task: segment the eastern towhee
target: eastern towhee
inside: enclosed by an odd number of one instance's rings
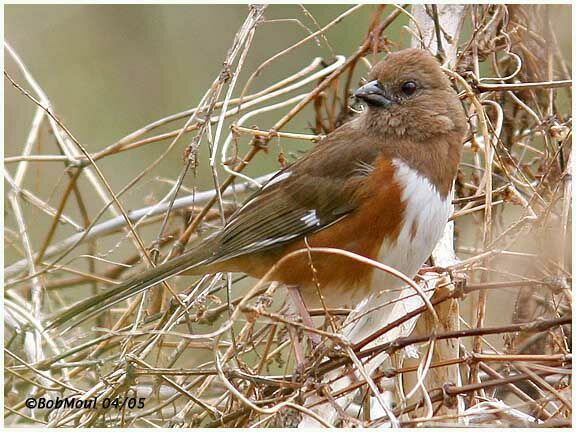
[[[251,197],[231,217],[223,229],[180,256],[70,308],[50,322],[51,327],[85,319],[176,274],[202,274],[220,272],[239,272],[260,278],[287,253],[309,246],[339,248],[377,260],[413,277],[429,256],[440,237],[449,216],[453,184],[460,158],[466,123],[463,107],[436,59],[423,50],[407,49],[390,54],[372,68],[368,81],[353,94],[367,105],[363,112],[328,135],[307,155],[279,172]],[[317,303],[319,285],[328,307],[352,307],[376,291],[403,286],[402,282],[369,266],[339,255],[312,254],[312,263],[316,273],[314,279],[309,256],[302,254],[290,260],[273,274],[272,279],[299,287],[308,307]]]

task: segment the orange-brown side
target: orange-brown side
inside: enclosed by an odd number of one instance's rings
[[[376,260],[384,239],[392,245],[400,234],[405,207],[401,200],[402,188],[394,179],[394,168],[388,159],[382,157],[377,160],[373,172],[362,180],[356,193],[362,204],[353,212],[338,222],[307,237],[308,244],[312,247],[325,247],[338,248],[357,253]],[[321,287],[328,287],[336,285],[367,285],[372,274],[372,268],[342,256],[318,253],[312,255],[312,262],[317,272],[317,277]],[[210,271],[238,271],[260,278],[287,253],[307,247],[303,238],[277,248],[232,259],[211,267]],[[289,260],[275,272],[271,279],[292,285],[309,286],[314,282],[308,254],[303,254]]]

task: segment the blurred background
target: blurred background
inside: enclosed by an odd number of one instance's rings
[[[6,39],[20,55],[51,100],[56,110],[70,130],[89,151],[97,151],[149,122],[195,106],[218,74],[236,32],[244,20],[248,11],[247,5],[182,6],[178,5],[159,6],[121,5],[20,6],[8,5],[5,16]],[[252,90],[260,90],[308,65],[313,57],[320,56],[330,63],[335,53],[349,56],[363,39],[373,6],[366,6],[326,33],[333,52],[321,37],[313,40],[275,62],[258,77]],[[279,5],[268,8],[265,15],[267,21],[260,26],[239,80],[244,80],[267,58],[319,28],[299,5]],[[6,126],[5,137],[7,156],[16,155],[21,150],[34,108],[18,91],[5,81]],[[102,166],[112,185],[119,186],[161,152],[164,142],[133,153],[129,165],[114,157],[104,161]],[[305,5],[321,26],[347,10],[349,5]],[[158,169],[157,174],[169,176],[182,165],[181,152],[175,151]],[[305,113],[289,124],[290,131],[306,132],[312,117]],[[211,180],[200,173],[196,181],[199,187],[210,186]],[[264,130],[268,118],[264,116],[257,121]],[[14,70],[8,57],[5,65],[8,71]],[[394,35],[397,25],[389,30]],[[259,160],[252,168],[265,161]],[[188,143],[183,141],[180,150]]]

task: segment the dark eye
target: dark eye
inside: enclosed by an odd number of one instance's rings
[[[407,81],[402,84],[401,89],[404,94],[404,95],[409,96],[413,95],[417,89],[417,84],[413,81]]]

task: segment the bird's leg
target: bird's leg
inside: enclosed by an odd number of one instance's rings
[[[299,339],[298,332],[296,328],[292,326],[288,326],[288,331],[289,337],[293,345],[296,361],[296,369],[298,370],[302,368],[304,364],[304,354],[302,346]]]
[[[300,316],[304,325],[314,328],[315,326],[302,297],[300,290],[297,286],[287,286],[288,294],[289,292],[290,299],[296,311]],[[315,347],[319,345],[321,341],[320,337],[317,333],[307,332],[306,333],[313,347]]]
[[[287,326],[288,335],[294,351],[296,362],[296,373],[293,375],[295,380],[299,373],[305,366],[304,359],[304,350],[300,341],[299,328],[292,325]],[[289,300],[284,304],[282,313],[283,313],[289,321],[297,321],[300,316],[296,309],[293,301],[291,301],[291,294]]]

